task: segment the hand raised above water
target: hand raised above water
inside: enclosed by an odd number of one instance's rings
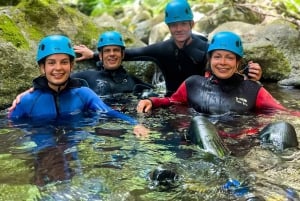
[[[94,55],[94,52],[84,45],[76,45],[73,47],[76,54],[80,54],[82,56],[75,58],[75,61],[81,61],[89,59],[92,59]]]

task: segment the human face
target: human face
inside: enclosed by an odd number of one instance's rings
[[[56,91],[60,88],[60,89],[64,88],[68,79],[73,68],[73,64],[70,60],[70,57],[66,54],[54,54],[47,57],[44,64],[41,64],[41,69],[42,71],[45,75],[48,81],[48,84],[50,88]]]
[[[189,39],[190,39],[193,25],[194,25],[194,22],[192,21],[184,21],[180,22],[177,22],[168,24],[169,29],[171,34],[174,39],[176,44],[181,48],[182,48],[185,42]]]
[[[104,46],[102,50],[100,54],[99,53],[100,59],[101,59],[103,63],[103,67],[108,70],[114,70],[119,68],[122,62],[124,55],[121,47],[119,46]]]
[[[218,77],[220,79],[227,79],[231,77],[236,71],[237,73],[237,69],[239,62],[235,54],[229,51],[221,50],[216,50],[212,52],[212,54],[210,60],[211,69],[214,75]]]

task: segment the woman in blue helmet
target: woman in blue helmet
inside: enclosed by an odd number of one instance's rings
[[[43,186],[52,182],[62,181],[71,179],[73,175],[81,171],[80,160],[79,160],[76,146],[80,141],[85,139],[90,133],[84,131],[81,127],[87,124],[99,122],[99,118],[106,117],[112,117],[121,119],[135,126],[134,127],[134,133],[138,136],[147,135],[148,131],[144,126],[138,125],[136,120],[126,115],[112,109],[103,102],[90,88],[86,87],[84,82],[80,79],[74,78],[70,78],[70,74],[74,67],[74,63],[75,53],[69,38],[62,35],[51,35],[42,39],[39,43],[36,60],[40,68],[42,75],[33,80],[34,92],[25,94],[21,99],[20,102],[13,111],[9,113],[9,117],[13,122],[15,126],[22,127],[23,124],[19,124],[20,120],[30,120],[30,126],[26,126],[25,130],[25,134],[21,139],[22,142],[30,140],[34,145],[30,151],[34,156],[34,166],[35,170],[34,179],[34,185]]]
[[[182,82],[191,75],[204,75],[207,61],[206,56],[208,46],[207,39],[200,35],[193,34],[192,31],[194,24],[192,11],[187,1],[179,0],[172,0],[167,5],[165,9],[165,23],[167,24],[172,37],[168,40],[149,45],[145,47],[126,49],[124,60],[147,61],[152,61],[156,63],[164,76],[166,88],[166,96],[170,96],[174,92],[175,92]],[[75,51],[82,55],[77,61],[94,58],[94,59],[98,60],[98,55],[84,46],[75,46]],[[259,64],[253,62],[249,62],[249,71],[248,76],[254,80],[260,80],[262,72]]]
[[[243,49],[242,42],[239,36],[232,32],[219,32],[214,35],[208,49],[208,58],[210,66],[210,77],[205,77],[198,75],[194,75],[185,80],[171,97],[162,97],[164,98],[153,97],[144,100],[140,100],[137,106],[137,113],[148,112],[153,108],[164,107],[176,104],[181,104],[189,106],[199,113],[212,115],[229,113],[238,114],[246,114],[249,112],[269,112],[275,110],[288,111],[288,109],[275,100],[269,92],[262,86],[256,82],[251,80],[245,80],[242,74],[237,73],[243,54]],[[226,152],[213,125],[203,116],[197,116],[193,118],[189,132],[193,141],[202,146],[215,155],[222,156]],[[259,135],[264,142],[269,140],[278,148],[283,149],[289,147],[297,147],[298,143],[296,133],[293,127],[289,124],[280,122],[266,127],[267,128]],[[293,115],[300,116],[300,111],[289,111]]]
[[[68,117],[74,117],[78,115],[93,114],[119,118],[128,122],[133,125],[137,125],[137,121],[134,119],[126,115],[114,110],[108,106],[89,88],[83,85],[82,80],[69,78],[74,66],[75,53],[70,40],[68,37],[61,35],[51,35],[42,39],[39,43],[36,60],[40,68],[42,75],[33,80],[34,92],[25,94],[21,99],[20,102],[13,111],[9,112],[9,118],[16,120],[20,119],[41,120],[47,120],[64,119]],[[138,136],[147,130],[141,130],[142,126],[135,127],[135,132]]]
[[[144,82],[136,77],[131,75],[123,68],[122,63],[124,56],[125,45],[122,37],[120,33],[115,31],[107,31],[100,35],[97,47],[99,52],[98,57],[102,62],[100,64],[100,70],[89,70],[76,73],[72,74],[71,77],[80,78],[86,80],[90,88],[98,94],[98,95],[103,96],[136,92],[136,93],[141,92],[145,89],[152,89],[153,86]]]

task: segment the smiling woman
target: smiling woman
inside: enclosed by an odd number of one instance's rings
[[[37,54],[36,59],[38,64],[40,68],[41,73],[45,76],[48,81],[48,86],[53,90],[57,92],[65,88],[70,74],[73,69],[74,65],[74,61],[75,55],[72,46],[71,42],[68,38],[64,36],[55,35],[53,36],[47,37],[42,40],[39,45]]]
[[[209,44],[208,52],[210,59],[210,68],[213,74],[220,79],[229,79],[234,73],[238,71],[238,68],[240,65],[241,60],[244,54],[243,52],[242,41],[241,41],[240,37],[232,33],[226,32],[222,32],[217,34],[213,37],[213,38],[210,45]],[[228,40],[229,42],[226,41]]]

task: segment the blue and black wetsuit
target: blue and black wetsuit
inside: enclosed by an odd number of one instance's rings
[[[42,76],[37,78],[33,82],[34,88],[34,92],[26,94],[22,98],[20,102],[16,107],[8,116],[12,119],[27,119],[25,118],[40,120],[44,119],[47,120],[55,119],[65,117],[71,117],[77,115],[91,114],[94,113],[98,115],[104,115],[110,117],[114,117],[119,118],[128,122],[131,124],[137,124],[136,120],[124,114],[112,109],[101,100],[97,95],[97,94],[87,87],[83,87],[82,80],[69,78],[67,85],[62,91],[57,92],[48,87],[48,82],[46,77]]]

